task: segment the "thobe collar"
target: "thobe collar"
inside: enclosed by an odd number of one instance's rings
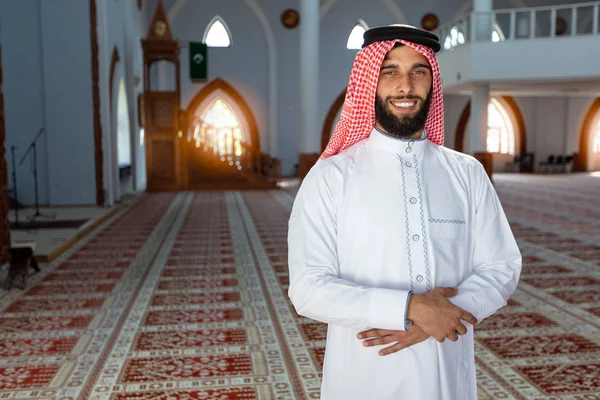
[[[403,139],[390,136],[382,132],[374,126],[369,137],[369,144],[384,151],[406,156],[416,154],[420,154],[424,151],[427,141],[427,134],[424,129],[420,139]]]

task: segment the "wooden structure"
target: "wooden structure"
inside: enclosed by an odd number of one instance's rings
[[[103,133],[101,120],[100,99],[99,45],[97,25],[97,7],[96,0],[89,0],[90,16],[90,42],[91,48],[92,90],[93,108],[94,130],[94,154],[95,168],[96,190],[96,204],[102,207],[105,203],[104,178],[103,165],[104,161],[103,152]]]
[[[10,225],[8,217],[9,209],[8,174],[6,159],[6,151],[5,144],[6,138],[4,112],[3,87],[2,60],[2,50],[0,44],[0,266],[8,261],[8,252],[11,246],[10,231]]]
[[[494,157],[494,153],[486,152],[477,152],[472,155],[483,165],[483,166],[487,174],[490,181],[493,181],[493,173]]]
[[[279,161],[261,152],[258,128],[250,109],[241,96],[221,79],[217,79],[207,85],[197,94],[186,111],[180,109],[180,74],[179,45],[172,32],[162,1],[160,0],[146,36],[142,41],[144,61],[144,91],[142,101],[142,118],[146,141],[146,153],[147,187],[149,191],[178,190],[271,189],[275,188]],[[240,137],[228,138],[226,145],[208,136],[212,131],[200,121],[194,111],[210,93],[218,89],[225,91],[242,110],[250,131],[246,133],[243,141]],[[153,89],[150,74],[152,65],[162,60],[174,64],[175,75],[174,90],[167,91]]]
[[[162,1],[159,2],[145,39],[142,40],[144,63],[144,91],[142,104],[143,110],[143,117],[146,145],[147,185],[149,190],[175,190],[183,188],[183,171],[178,160],[182,158],[184,149],[181,140],[177,137],[180,129],[179,101],[180,97],[179,54],[179,47],[173,36]],[[150,74],[152,65],[163,60],[171,62],[175,65],[176,76],[175,91],[166,91],[152,90]]]

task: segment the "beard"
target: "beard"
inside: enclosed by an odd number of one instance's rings
[[[383,130],[389,135],[398,138],[409,138],[413,136],[418,132],[424,129],[430,107],[432,90],[430,90],[425,100],[421,97],[413,95],[403,96],[388,96],[385,100],[376,94],[375,111],[376,121]],[[390,111],[389,100],[421,100],[422,106],[414,116],[399,116]]]

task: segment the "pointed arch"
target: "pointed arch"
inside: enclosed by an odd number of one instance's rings
[[[191,127],[195,112],[215,91],[223,91],[232,100],[233,100],[243,115],[248,127],[247,135],[250,140],[252,152],[256,154],[260,153],[260,136],[256,120],[248,104],[238,91],[221,78],[216,78],[201,89],[191,101],[186,109],[186,117],[187,125]]]
[[[112,52],[111,61],[109,81],[109,103],[111,108],[112,108],[112,104],[114,87],[114,78],[116,70],[117,65],[120,60],[120,55],[117,46],[115,45]]]
[[[359,19],[351,31],[348,37],[347,41],[346,48],[352,50],[360,50],[364,41],[363,36],[366,30],[370,29],[369,28],[365,21],[361,19]]]
[[[321,141],[321,151],[324,151],[327,146],[334,127],[333,126],[337,115],[344,103],[346,95],[347,89],[346,87],[342,92],[336,99],[331,106],[326,117],[323,127]]]
[[[597,98],[590,107],[584,119],[580,133],[579,148],[579,152],[578,156],[574,161],[573,171],[587,171],[590,167],[590,154],[592,151],[591,146],[592,136],[595,132],[595,126],[600,115],[600,98]]]
[[[514,131],[515,136],[518,136],[519,150],[515,150],[515,152],[524,157],[527,153],[527,140],[526,129],[523,117],[514,98],[509,96],[503,96],[499,98],[502,100],[502,105],[507,108],[515,124]],[[470,118],[471,101],[469,101],[465,106],[461,114],[455,133],[454,151],[464,152],[464,143],[467,124]]]
[[[216,15],[210,22],[207,26],[203,38],[202,42],[206,44],[209,47],[231,47],[233,43],[231,32],[228,26],[222,17]]]

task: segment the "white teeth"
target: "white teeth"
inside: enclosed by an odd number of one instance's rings
[[[413,102],[392,102],[393,105],[397,107],[406,108],[408,108],[413,107],[415,103]]]

